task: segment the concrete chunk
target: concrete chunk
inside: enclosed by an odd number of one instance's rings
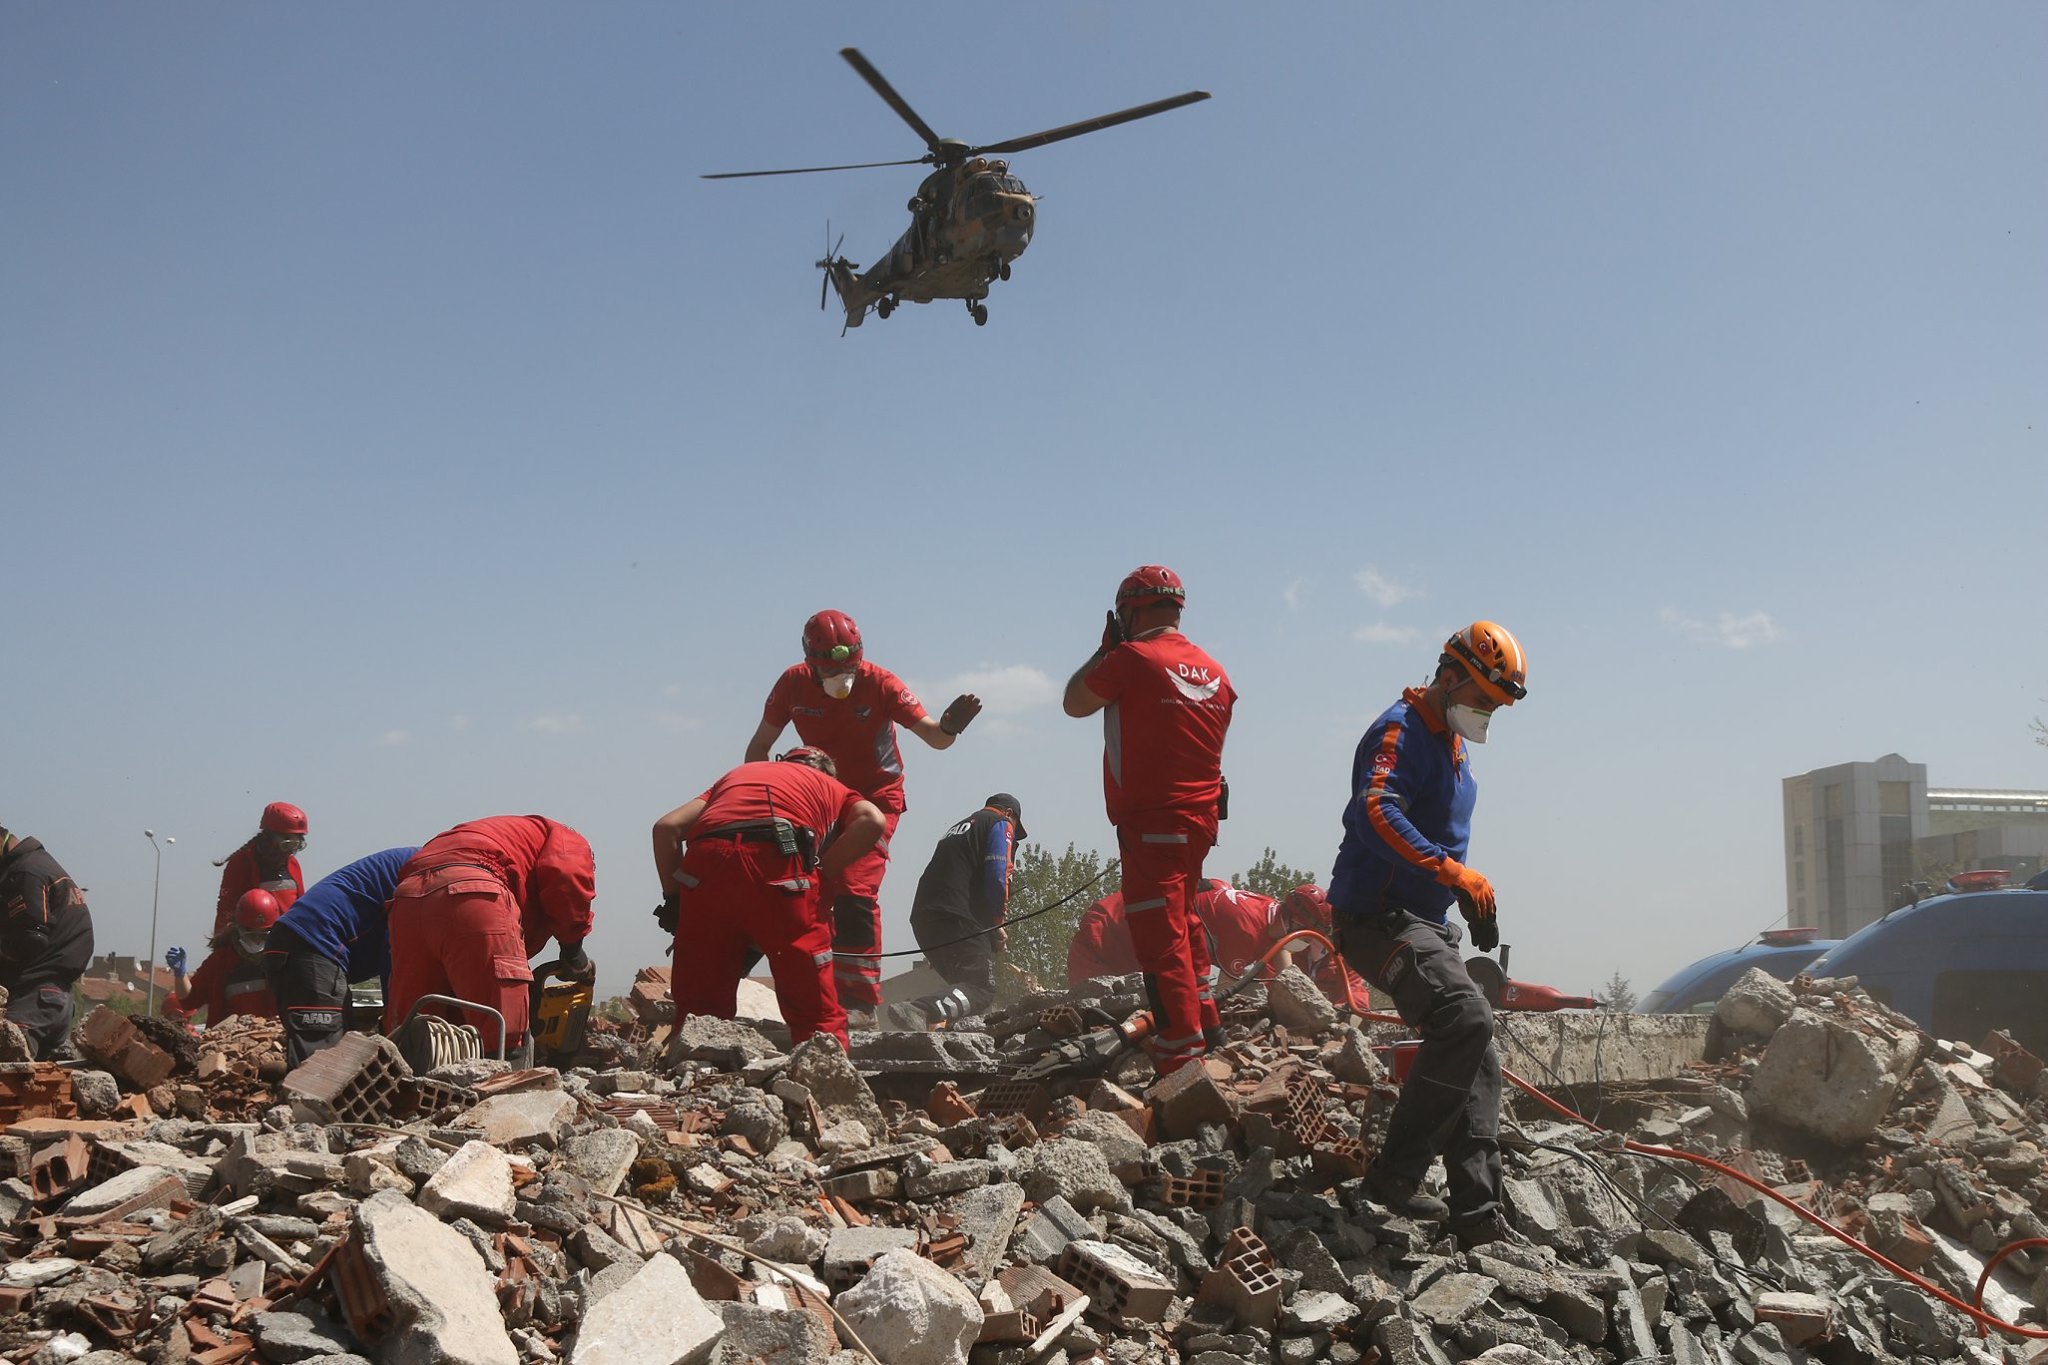
[[[722,1320],[708,1309],[683,1266],[670,1255],[654,1256],[623,1286],[596,1303],[584,1319],[568,1359],[570,1365],[690,1365],[708,1359],[726,1328]]]
[[[456,1119],[455,1128],[477,1131],[484,1142],[500,1147],[520,1147],[531,1145],[553,1148],[577,1113],[575,1098],[560,1090],[539,1090],[491,1096]]]
[[[1100,1207],[1125,1208],[1129,1206],[1128,1193],[1111,1171],[1099,1147],[1078,1139],[1056,1138],[1033,1146],[1025,1152],[1019,1164],[1018,1179],[1027,1197],[1041,1204],[1056,1196],[1064,1198],[1075,1208],[1083,1211]]]
[[[515,1201],[511,1163],[501,1151],[485,1142],[471,1140],[458,1149],[423,1186],[417,1200],[419,1206],[447,1221],[466,1216],[486,1226],[501,1226],[513,1216]]]
[[[882,1256],[856,1286],[838,1297],[835,1306],[873,1354],[892,1365],[965,1365],[985,1317],[975,1297],[953,1276],[913,1252],[898,1249]]]
[[[597,1194],[616,1195],[640,1149],[639,1138],[623,1129],[600,1129],[570,1138],[562,1144],[554,1159],[555,1169],[565,1169],[579,1177]]]
[[[388,1306],[381,1355],[386,1365],[519,1365],[519,1355],[507,1333],[496,1298],[494,1279],[469,1240],[393,1191],[382,1191],[363,1201],[357,1210],[356,1231],[364,1260]]]
[[[1299,1033],[1319,1033],[1334,1030],[1339,1022],[1336,1008],[1318,986],[1297,967],[1289,966],[1266,983],[1266,1008],[1273,1020],[1291,1031]]]
[[[1750,1039],[1767,1040],[1789,1019],[1796,1006],[1796,997],[1788,985],[1759,967],[1751,967],[1722,994],[1713,1016],[1725,1029]]]
[[[1747,1091],[1752,1114],[1845,1148],[1861,1144],[1877,1129],[1898,1093],[1900,1080],[1917,1053],[1917,1042],[1856,1026],[1841,1019],[1798,1008],[1772,1038]]]

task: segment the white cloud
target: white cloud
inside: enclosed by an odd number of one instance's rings
[[[1739,615],[1724,610],[1711,621],[1688,616],[1673,607],[1665,607],[1657,613],[1662,623],[1695,641],[1738,650],[1774,643],[1784,638],[1784,631],[1766,611],[1758,610]]]
[[[398,747],[407,743],[410,738],[410,732],[404,729],[393,729],[387,731],[380,737],[379,744],[385,747]]]
[[[1362,626],[1353,631],[1354,638],[1364,643],[1374,645],[1401,645],[1412,643],[1418,636],[1417,628],[1410,626],[1398,626],[1383,622],[1377,622],[1370,625]]]
[[[1282,600],[1288,611],[1299,611],[1305,598],[1307,586],[1306,579],[1297,577],[1289,582],[1282,591]]]
[[[582,732],[588,728],[584,718],[575,713],[537,715],[526,721],[526,728],[537,732],[549,734],[566,734]]]
[[[1359,590],[1382,608],[1390,608],[1421,595],[1419,590],[1390,580],[1372,566],[1367,566],[1354,574],[1354,580]]]
[[[1048,674],[1037,668],[1024,665],[1011,665],[963,672],[942,682],[922,696],[934,716],[958,693],[972,693],[980,697],[989,716],[1012,715],[1050,705],[1060,697],[1061,689]]]

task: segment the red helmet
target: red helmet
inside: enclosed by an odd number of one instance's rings
[[[308,831],[307,817],[301,808],[285,802],[273,802],[263,809],[259,827],[262,831],[279,834],[305,835]]]
[[[811,746],[797,746],[777,756],[776,761],[802,763],[836,778],[836,764],[827,752],[822,749]]]
[[[1486,696],[1501,706],[1509,706],[1526,696],[1526,659],[1521,647],[1513,635],[1496,623],[1482,620],[1473,623],[1447,640],[1440,662],[1454,662],[1470,675]]]
[[[803,633],[803,648],[806,659],[817,664],[857,662],[862,658],[862,642],[858,628],[850,616],[836,610],[827,610],[815,614],[806,622]]]
[[[1296,887],[1287,894],[1282,903],[1283,916],[1289,929],[1302,928],[1314,929],[1327,935],[1331,930],[1332,914],[1325,894],[1321,888],[1311,882]]]
[[[1135,569],[1122,580],[1116,595],[1116,607],[1120,610],[1127,606],[1140,607],[1164,600],[1184,605],[1186,595],[1184,586],[1179,576],[1169,568],[1157,565],[1146,565]]]
[[[245,892],[237,902],[234,912],[234,921],[240,930],[251,933],[266,932],[277,920],[282,913],[278,898],[268,891],[259,888]]]

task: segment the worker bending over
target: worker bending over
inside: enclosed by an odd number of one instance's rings
[[[93,958],[93,926],[83,891],[35,838],[20,838],[0,827],[0,985],[7,993],[5,1017],[24,1031],[31,1059],[48,1059],[66,1046],[74,1010],[73,987]]]
[[[270,931],[264,955],[264,971],[284,1024],[287,1063],[295,1068],[314,1053],[338,1042],[345,1027],[350,982],[375,979],[386,984],[391,969],[387,911],[403,866],[420,850],[407,846],[387,849],[352,862],[319,881],[282,914]]]
[[[572,979],[590,979],[595,971],[582,945],[593,925],[594,861],[588,841],[569,826],[535,815],[493,817],[460,824],[428,841],[401,868],[388,913],[392,969],[383,1028],[392,1033],[409,1017],[422,996],[441,993],[496,1008],[504,1018],[503,1046],[507,1053],[524,1042],[528,1031],[530,962],[552,939],[559,942],[561,974]],[[487,1054],[501,1045],[497,1021],[480,1012],[469,1012]],[[448,1007],[436,1006],[432,1012],[450,1015]]]
[[[728,772],[695,798],[661,817],[653,827],[654,862],[664,897],[656,921],[675,938],[670,990],[678,1015],[736,1016],[738,984],[746,970],[751,947],[768,957],[780,1008],[795,1042],[823,1031],[848,1048],[847,1015],[839,1000],[833,968],[832,931],[822,908],[822,888],[871,851],[888,826],[886,813],[835,778],[833,760],[820,749],[799,746],[772,762],[748,762]]]

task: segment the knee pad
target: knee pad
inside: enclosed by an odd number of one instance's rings
[[[875,914],[876,902],[864,897],[844,895],[835,898],[832,909],[835,945],[843,950],[872,949],[878,945],[878,928]]]

